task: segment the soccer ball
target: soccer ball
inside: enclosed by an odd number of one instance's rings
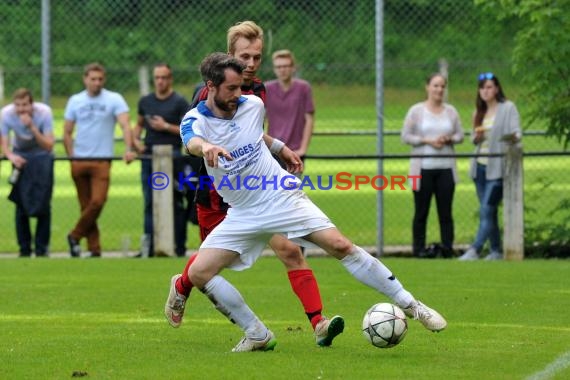
[[[370,308],[364,315],[362,326],[363,336],[374,346],[380,348],[388,348],[393,347],[400,343],[404,338],[407,332],[407,322],[405,314],[398,306],[388,303],[378,303]]]

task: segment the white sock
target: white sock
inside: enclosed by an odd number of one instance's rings
[[[414,297],[410,293],[404,289],[402,285],[385,265],[358,246],[354,245],[351,253],[342,259],[341,262],[345,267],[357,280],[389,297],[395,304],[403,308],[407,308],[414,301]]]
[[[216,275],[208,282],[207,282],[202,290],[218,310],[244,331],[247,337],[254,339],[264,339],[267,335],[268,330],[265,325],[261,322],[245,302],[239,291],[224,278],[220,275]]]

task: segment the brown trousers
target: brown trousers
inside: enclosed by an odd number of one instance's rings
[[[70,235],[78,241],[82,238],[86,236],[89,252],[101,253],[100,236],[97,221],[106,201],[110,182],[110,172],[111,162],[107,160],[93,160],[85,161],[71,161],[71,172],[76,188],[81,210],[81,215]]]

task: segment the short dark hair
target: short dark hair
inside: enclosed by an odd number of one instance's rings
[[[205,57],[201,63],[200,70],[204,82],[211,81],[216,87],[225,81],[225,70],[230,69],[241,75],[245,67],[240,61],[226,53],[216,52]]]
[[[28,98],[31,104],[32,103],[34,102],[32,92],[27,88],[20,88],[16,90],[13,95],[13,100],[16,100]]]
[[[104,66],[101,64],[97,62],[93,62],[93,63],[88,64],[84,67],[84,71],[83,75],[84,77],[88,76],[91,71],[97,71],[102,73],[105,75],[106,72]]]
[[[157,68],[163,68],[163,67],[169,70],[169,71],[172,75],[172,70],[171,66],[167,63],[163,62],[159,62],[155,64],[154,63],[153,70]]]

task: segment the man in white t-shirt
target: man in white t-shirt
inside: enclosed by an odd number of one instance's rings
[[[300,181],[286,171],[272,158],[271,153],[278,154],[292,174],[303,170],[299,156],[278,140],[263,133],[263,123],[265,112],[263,102],[255,96],[241,96],[243,64],[224,53],[213,53],[203,60],[200,69],[208,90],[207,100],[200,102],[197,107],[187,113],[181,124],[181,138],[190,153],[203,158],[218,192],[230,206],[226,218],[205,239],[193,264],[188,271],[193,284],[204,292],[219,310],[244,331],[245,337],[234,347],[233,352],[273,350],[276,344],[275,336],[255,315],[235,288],[219,274],[225,268],[240,270],[250,267],[260,255],[272,235],[278,233],[301,244],[315,244],[339,260],[356,279],[389,297],[409,315],[420,320],[427,329],[434,331],[443,330],[447,324],[443,317],[414,298],[382,263],[342,235],[324,213],[298,188]]]
[[[100,234],[97,221],[106,201],[109,185],[111,160],[114,155],[114,132],[117,121],[121,126],[126,149],[123,158],[127,163],[132,162],[136,156],[132,147],[132,134],[130,125],[128,105],[122,96],[118,93],[104,89],[105,79],[105,68],[96,62],[86,66],[84,70],[83,79],[85,90],[70,97],[65,109],[64,116],[65,120],[63,141],[67,155],[71,158],[71,173],[76,187],[81,209],[81,215],[75,226],[67,236],[71,257],[80,257],[80,240],[85,237],[91,257],[101,257]],[[76,126],[77,132],[74,141],[72,136]]]

